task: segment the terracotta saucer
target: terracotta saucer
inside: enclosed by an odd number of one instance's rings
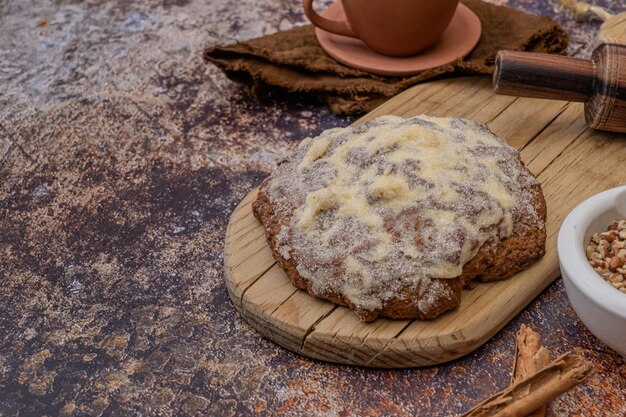
[[[316,36],[321,46],[329,55],[345,65],[380,75],[399,76],[407,76],[452,62],[458,58],[467,55],[478,43],[481,33],[481,24],[479,19],[468,7],[459,3],[452,21],[439,40],[432,46],[416,55],[405,57],[393,57],[380,54],[371,50],[360,40],[330,33],[318,28],[315,29]],[[345,16],[341,1],[331,4],[321,15],[331,20],[345,20]]]

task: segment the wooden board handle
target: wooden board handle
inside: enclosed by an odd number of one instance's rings
[[[517,96],[583,102],[590,98],[593,93],[593,67],[591,61],[562,56],[537,53],[510,51],[500,51],[496,58],[493,80],[493,88],[496,93]]]

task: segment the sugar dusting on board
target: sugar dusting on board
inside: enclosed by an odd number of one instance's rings
[[[496,242],[514,233],[523,235],[527,226],[544,227],[528,189],[537,181],[523,168],[516,151],[494,135],[482,124],[461,119],[420,116],[408,119],[392,116],[384,116],[352,128],[327,130],[318,137],[305,139],[290,157],[281,163],[273,174],[268,185],[272,202],[278,211],[294,213],[287,228],[283,226],[276,237],[276,248],[284,259],[296,259],[298,273],[310,282],[315,292],[342,294],[360,310],[379,310],[404,287],[417,291],[420,282],[437,283],[432,278],[455,278],[486,242]],[[418,307],[421,311],[427,309],[429,301],[426,297]]]

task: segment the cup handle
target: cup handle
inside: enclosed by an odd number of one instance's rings
[[[303,5],[305,13],[313,25],[329,32],[349,37],[358,38],[358,36],[346,21],[333,21],[325,18],[316,13],[313,7],[313,0],[303,0]]]

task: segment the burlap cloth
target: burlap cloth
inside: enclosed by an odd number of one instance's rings
[[[410,86],[444,74],[492,74],[495,55],[500,50],[523,50],[563,54],[568,42],[567,33],[557,24],[549,18],[530,15],[507,7],[497,6],[477,0],[463,0],[465,4],[479,17],[482,24],[482,36],[476,48],[466,58],[407,77],[393,77],[379,76],[343,65],[328,56],[318,44],[312,26],[308,25],[226,46],[217,45],[207,48],[204,53],[205,61],[213,63],[223,70],[229,78],[250,85],[253,94],[262,95],[272,88],[290,92],[311,94],[325,101],[333,112],[339,114],[356,114],[368,111]]]

